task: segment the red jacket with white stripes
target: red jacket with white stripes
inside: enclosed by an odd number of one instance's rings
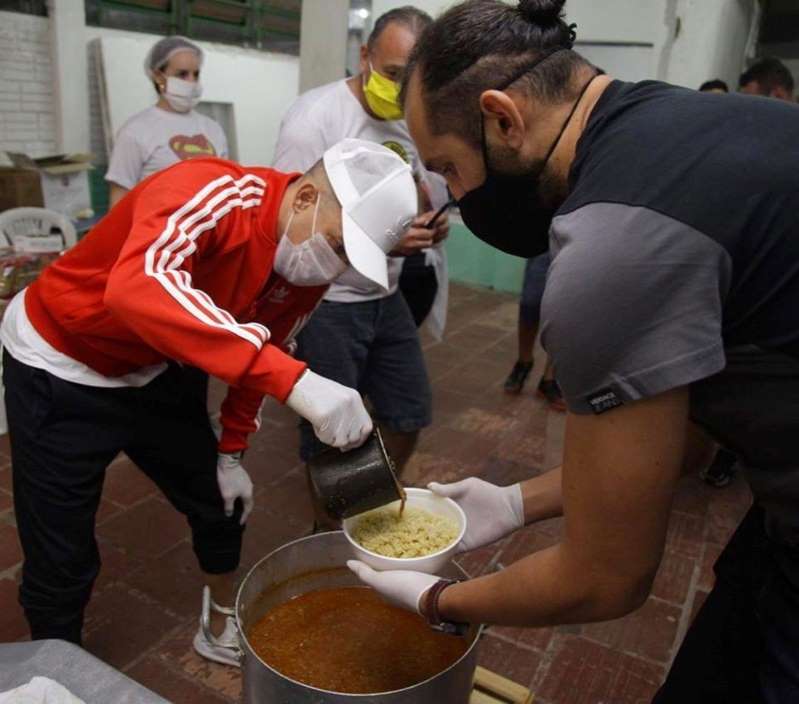
[[[127,194],[83,240],[44,271],[26,293],[26,313],[37,331],[54,348],[106,376],[114,377],[170,359],[203,369],[231,386],[222,409],[220,451],[231,452],[247,447],[246,435],[257,428],[257,417],[264,394],[283,403],[306,366],[283,350],[315,308],[327,287],[294,287],[272,272],[279,207],[288,184],[297,177],[264,168],[243,167],[225,160],[208,158],[181,162],[146,179]]]

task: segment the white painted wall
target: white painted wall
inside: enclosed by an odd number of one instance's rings
[[[713,78],[720,78],[728,82],[733,89],[737,86],[737,80],[745,64],[747,45],[755,12],[755,0],[676,0],[676,14],[680,19],[681,29],[670,50],[670,59],[666,64],[662,78],[672,83],[696,88],[704,81]]]
[[[578,43],[574,49],[594,65],[602,69],[609,75],[621,80],[633,82],[652,79],[656,76],[657,59],[654,47],[633,45],[629,46],[607,45],[587,43]]]
[[[347,61],[348,43],[349,0],[303,0],[302,5],[300,43],[300,93],[345,77]]]
[[[54,153],[57,149],[55,126],[55,107],[49,34],[49,22],[47,18],[12,12],[0,12],[0,150],[23,152],[35,157]]]
[[[595,0],[570,0],[566,3],[567,21],[577,23],[577,33],[579,41],[609,41],[648,42],[655,43],[660,39],[663,15],[663,0],[604,0],[600,3]]]
[[[280,121],[287,107],[297,95],[299,65],[296,57],[238,48],[234,46],[197,42],[206,53],[202,76],[204,101],[232,105],[239,160],[249,164],[267,164],[271,162]],[[129,117],[155,102],[155,94],[151,83],[144,73],[143,66],[146,55],[152,45],[159,38],[145,34],[102,31],[101,42],[106,84],[109,88],[111,126],[115,133]]]
[[[53,61],[53,84],[56,121],[55,125],[58,148],[60,152],[86,152],[89,144],[89,125],[85,117],[88,103],[83,85],[86,75],[84,25],[85,20],[84,3],[73,0],[48,0],[51,54]]]

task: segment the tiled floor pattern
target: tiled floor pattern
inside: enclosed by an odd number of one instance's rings
[[[538,704],[645,704],[651,699],[694,612],[712,586],[712,563],[749,503],[748,489],[739,480],[725,490],[712,490],[691,477],[683,482],[676,500],[663,564],[652,594],[642,609],[623,619],[607,623],[534,630],[491,628],[480,644],[480,663],[536,691]],[[201,586],[184,519],[160,496],[154,485],[123,456],[108,471],[97,529],[104,566],[86,617],[85,642],[87,649],[170,700],[185,704],[238,702],[240,692],[239,671],[206,662],[192,652],[191,641],[197,626]],[[533,393],[533,383],[520,398],[503,395],[500,385],[515,358],[516,302],[509,296],[454,285],[447,336],[442,343],[424,343],[435,399],[435,424],[425,433],[408,472],[413,482],[450,481],[473,474],[498,483],[510,483],[557,465],[562,445],[563,416],[549,412]],[[286,541],[308,534],[312,524],[302,468],[297,458],[295,420],[286,410],[274,404],[265,410],[265,422],[245,460],[257,488],[257,503],[246,532],[243,568]],[[0,642],[26,638],[26,625],[15,598],[21,557],[15,529],[7,438],[2,438],[0,454]],[[462,567],[476,576],[556,542],[559,535],[558,519],[530,527],[492,547],[462,557]]]

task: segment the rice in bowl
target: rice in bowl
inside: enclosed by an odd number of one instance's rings
[[[401,517],[396,508],[382,508],[367,513],[360,517],[351,532],[352,539],[365,549],[385,557],[405,559],[424,557],[439,552],[453,543],[458,537],[459,527],[454,519],[418,508],[407,506]]]

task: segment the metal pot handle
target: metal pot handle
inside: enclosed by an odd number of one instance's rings
[[[233,610],[222,607],[214,603],[211,597],[210,588],[206,585],[203,589],[202,607],[201,616],[201,627],[205,638],[216,647],[229,651],[235,659],[241,662],[243,655],[241,648],[237,645],[231,645],[220,642],[213,634],[210,627],[210,614],[213,606],[214,610],[229,616],[233,614]],[[236,628],[238,634],[238,625]]]

